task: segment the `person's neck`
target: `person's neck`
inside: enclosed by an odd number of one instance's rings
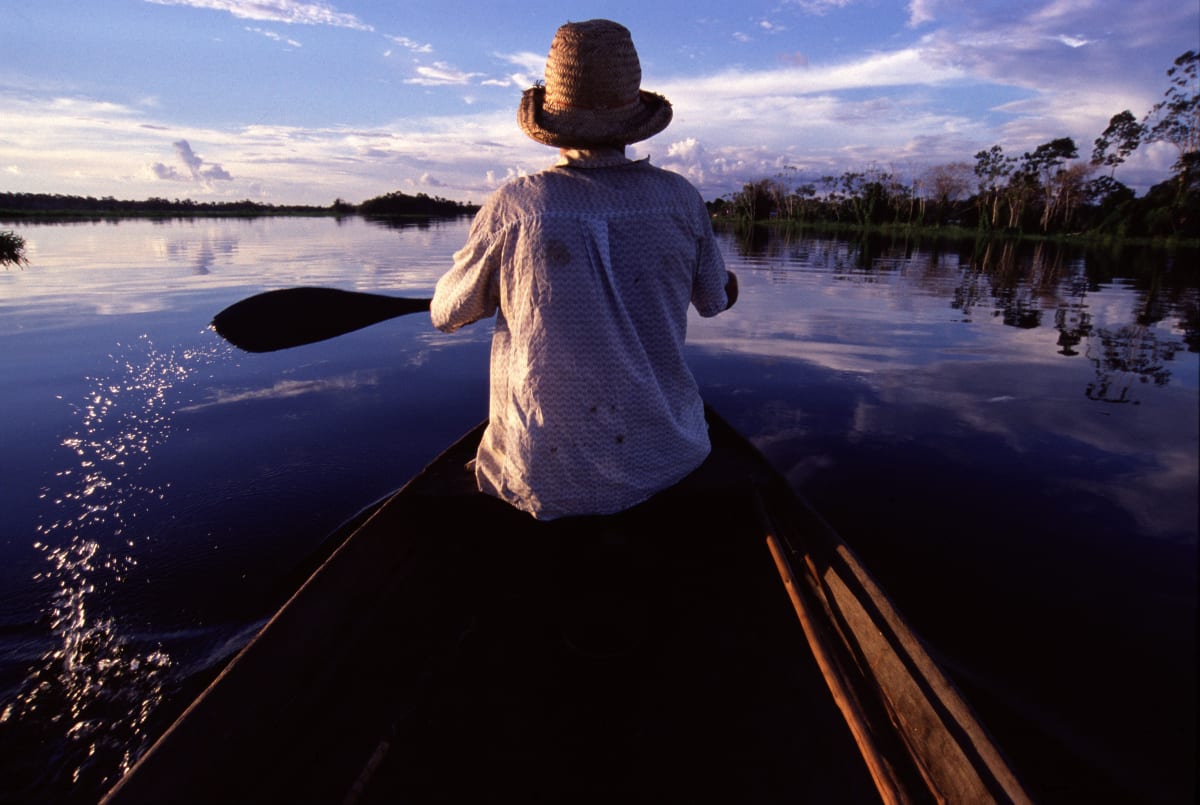
[[[584,167],[600,167],[623,164],[628,161],[625,155],[625,146],[609,146],[594,148],[560,148],[558,166]]]

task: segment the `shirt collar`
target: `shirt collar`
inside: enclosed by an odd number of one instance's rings
[[[630,164],[631,160],[626,157],[622,146],[587,149],[562,148],[555,167],[592,168],[615,167]]]

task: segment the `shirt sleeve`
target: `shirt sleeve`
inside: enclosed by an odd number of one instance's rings
[[[728,308],[728,300],[725,289],[727,281],[727,274],[724,261],[716,241],[706,209],[701,201],[698,224],[700,234],[697,245],[697,262],[693,285],[691,301],[702,317],[712,317]]]
[[[466,244],[455,253],[452,268],[437,281],[431,308],[432,323],[436,328],[445,332],[452,332],[466,325],[493,315],[499,306],[499,281],[501,248],[497,246],[498,239],[487,224],[486,207],[476,218]]]

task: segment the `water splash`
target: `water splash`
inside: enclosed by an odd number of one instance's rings
[[[57,474],[56,492],[46,488],[41,495],[53,505],[37,526],[36,547],[48,564],[34,579],[52,588],[41,622],[48,631],[48,648],[27,675],[18,697],[0,708],[0,742],[12,747],[34,744],[53,747],[54,767],[5,772],[24,777],[18,785],[35,798],[75,796],[91,799],[129,769],[150,740],[147,729],[152,714],[163,699],[173,661],[158,645],[139,645],[104,608],[137,563],[133,548],[153,536],[139,529],[138,518],[166,499],[169,484],[151,485],[143,480],[156,448],[170,438],[173,412],[191,374],[227,350],[219,347],[162,352],[145,335],[132,345],[120,345],[112,378],[86,378],[92,388],[77,407],[82,419],[78,430],[60,442],[72,457],[71,465]]]

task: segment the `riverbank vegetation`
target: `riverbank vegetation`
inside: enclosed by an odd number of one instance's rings
[[[356,212],[369,217],[408,216],[455,216],[465,214],[472,214],[478,210],[478,206],[469,202],[464,204],[422,194],[411,196],[398,191],[370,199],[358,205]]]
[[[25,252],[26,244],[22,237],[11,231],[0,231],[0,265],[6,268],[11,265],[21,266],[28,263]]]
[[[1138,238],[1200,242],[1200,52],[1187,51],[1167,71],[1169,85],[1162,100],[1139,120],[1129,109],[1116,114],[1095,141],[1089,158],[1081,159],[1078,146],[1071,137],[1054,138],[1017,157],[1006,154],[1001,144],[975,153],[973,162],[957,162],[930,166],[903,180],[894,169],[874,166],[808,182],[799,182],[794,169],[744,185],[741,190],[708,203],[713,216],[742,224],[769,221],[820,228],[916,228],[953,229],[960,234],[1115,239]],[[1159,143],[1170,144],[1178,153],[1169,179],[1152,187],[1142,198],[1116,178],[1117,170],[1136,149]]]
[[[200,202],[189,199],[169,199],[153,197],[145,200],[121,200],[110,197],[99,198],[51,194],[1,192],[0,197],[0,219],[10,221],[56,219],[115,219],[133,217],[185,218],[207,216],[225,217],[298,216],[336,216],[367,215],[375,217],[401,216],[422,217],[450,217],[474,213],[479,208],[471,203],[464,204],[420,193],[414,196],[396,192],[370,199],[359,204],[352,204],[339,198],[327,207],[302,205],[271,205],[248,200],[212,202]]]

